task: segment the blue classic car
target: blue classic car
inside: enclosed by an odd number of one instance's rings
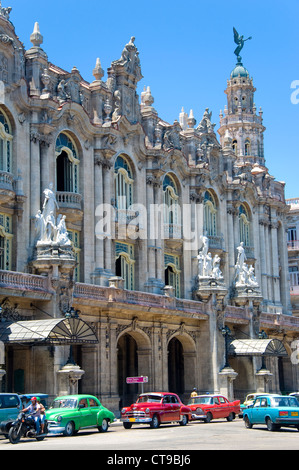
[[[278,430],[282,427],[296,427],[299,431],[299,403],[296,398],[288,396],[280,396],[278,395],[274,396],[264,395],[256,398],[251,406],[244,410],[243,414],[243,418],[246,428],[251,429],[254,424],[265,424],[270,432]]]

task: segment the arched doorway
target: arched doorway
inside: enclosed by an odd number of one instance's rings
[[[144,391],[151,387],[152,380],[151,369],[151,354],[152,350],[149,337],[140,329],[138,329],[135,324],[132,329],[125,332],[119,337],[117,344],[117,364],[118,368],[117,372],[118,384],[118,391],[120,399],[120,408],[134,403],[138,395],[142,390],[142,386],[137,384],[126,384],[126,378],[129,377],[147,376],[150,382],[144,385]]]
[[[137,344],[134,338],[129,334],[125,334],[121,336],[118,342],[118,391],[120,399],[120,410],[123,406],[127,406],[134,402],[134,398],[138,392],[138,384],[126,384],[126,377],[133,377],[138,375],[138,365]]]
[[[185,389],[184,380],[184,360],[183,347],[181,342],[175,337],[170,340],[168,347],[168,383],[169,391],[181,395],[183,394]]]
[[[188,397],[193,387],[198,387],[199,382],[197,360],[196,347],[195,342],[191,336],[184,330],[184,326],[181,326],[181,333],[172,337],[168,344],[168,383],[169,391],[172,392],[177,393],[183,401]]]

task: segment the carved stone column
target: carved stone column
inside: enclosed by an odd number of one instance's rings
[[[235,370],[230,367],[225,367],[220,371],[218,375],[219,377],[219,389],[220,393],[227,397],[230,401],[234,401],[234,393],[233,382],[236,378],[238,375],[238,373],[234,371]]]

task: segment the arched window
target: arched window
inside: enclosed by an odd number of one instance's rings
[[[213,196],[210,191],[206,191],[204,197],[204,232],[205,234],[206,232],[207,236],[216,236],[217,234],[217,211],[214,197]]]
[[[4,112],[0,109],[0,171],[11,172],[11,165],[12,147],[12,143],[13,137],[10,123],[7,117]]]
[[[247,156],[251,154],[251,144],[250,139],[247,138],[245,141],[245,156]]]
[[[178,193],[177,186],[174,180],[170,175],[166,175],[163,182],[164,210],[164,224],[180,224],[179,211],[179,197]]]
[[[180,272],[181,274],[180,266],[179,257],[171,254],[165,253],[164,257],[165,269],[165,285],[171,286],[175,289],[174,290],[175,297],[179,298],[181,293],[180,290]]]
[[[120,277],[124,279],[124,288],[128,290],[134,290],[135,283],[134,274],[134,267],[135,263],[134,256],[134,246],[129,244],[117,242],[116,245],[115,275]]]
[[[245,206],[242,203],[239,208],[239,228],[240,242],[243,242],[246,247],[250,246],[250,224],[249,215],[247,210]]]
[[[58,137],[56,143],[56,190],[62,192],[69,192],[78,193],[79,167],[79,157],[77,148],[74,142],[70,136],[65,133],[61,133]]]
[[[12,241],[13,236],[12,233],[12,219],[10,215],[0,213],[0,270],[11,270]]]
[[[233,151],[235,154],[236,155],[237,155],[238,149],[237,140],[233,140],[232,145]]]
[[[115,204],[117,209],[123,209],[127,210],[133,203],[133,186],[134,182],[132,169],[130,164],[126,158],[122,156],[118,156],[114,168],[115,192]]]

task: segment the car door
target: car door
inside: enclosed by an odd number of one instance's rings
[[[225,418],[228,416],[229,416],[231,409],[230,411],[230,406],[227,400],[223,396],[219,396],[218,398],[219,402],[219,408],[220,406],[219,413],[221,418]]]
[[[174,396],[171,396],[172,417],[172,420],[175,421],[179,421],[180,419],[180,414],[181,404],[176,396],[172,395]]]
[[[218,397],[213,397],[212,402],[212,410],[213,418],[216,419],[221,417],[221,408],[220,406]]]
[[[89,406],[87,398],[81,398],[78,405],[79,406],[80,424],[80,428],[92,426],[92,415],[91,410]]]
[[[257,424],[261,423],[261,400],[260,398],[256,398],[252,407],[250,410],[251,418],[250,420],[252,424]]]
[[[161,404],[162,408],[160,418],[161,416],[161,422],[167,422],[172,421],[172,410],[171,397],[169,396],[164,396],[164,397]]]
[[[96,400],[94,398],[90,397],[88,399],[91,415],[91,424],[92,426],[96,426],[98,424],[97,421],[97,416],[100,409],[100,407]]]

